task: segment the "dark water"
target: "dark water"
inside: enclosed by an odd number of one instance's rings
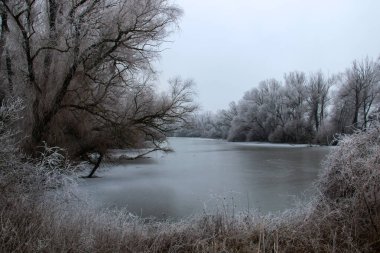
[[[185,138],[169,138],[169,144],[176,151],[168,154],[156,153],[150,154],[151,158],[133,161],[120,165],[100,169],[98,174],[101,178],[86,180],[80,187],[90,193],[90,197],[101,207],[114,208],[125,207],[130,211],[143,217],[152,216],[163,218],[169,217],[180,218],[201,212],[209,213],[219,211],[237,212],[256,209],[264,212],[277,211],[292,207],[295,197],[301,197],[306,190],[310,189],[321,167],[320,163],[329,151],[330,147],[315,147],[284,145],[233,143],[217,140]]]

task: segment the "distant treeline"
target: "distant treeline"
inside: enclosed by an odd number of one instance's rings
[[[351,133],[357,129],[366,129],[379,110],[380,86],[380,60],[375,61],[368,58],[359,61],[355,60],[345,72],[333,75],[326,75],[320,71],[308,75],[303,72],[296,71],[285,74],[282,82],[275,79],[270,79],[260,82],[258,86],[246,92],[239,102],[232,102],[228,109],[221,110],[216,113],[209,112],[198,114],[191,118],[189,126],[175,131],[173,136],[217,138],[226,139],[230,141],[261,141],[299,143],[313,143],[330,144],[336,134],[345,133]]]

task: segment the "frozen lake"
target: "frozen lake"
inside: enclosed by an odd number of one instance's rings
[[[188,138],[169,138],[170,146],[176,151],[168,154],[156,153],[149,154],[150,158],[131,161],[125,164],[112,166],[108,168],[101,167],[97,173],[102,178],[88,179],[79,186],[86,191],[99,207],[114,208],[126,207],[131,212],[144,217],[153,216],[160,218],[181,218],[201,212],[210,213],[220,211],[236,212],[256,209],[265,212],[277,211],[292,207],[295,197],[301,197],[306,190],[310,189],[321,168],[321,162],[329,151],[331,147],[308,147],[304,145],[296,145],[241,143],[231,143],[219,140]]]

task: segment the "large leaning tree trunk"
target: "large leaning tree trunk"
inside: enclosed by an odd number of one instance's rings
[[[52,124],[60,117],[71,115],[70,117],[81,115],[82,119],[88,120],[95,127],[87,127],[85,131],[96,132],[107,124],[119,128],[124,129],[133,125],[150,123],[151,119],[165,116],[165,114],[181,117],[181,112],[170,109],[163,114],[151,117],[146,115],[141,118],[137,113],[133,119],[126,111],[125,104],[126,94],[142,84],[137,77],[151,69],[151,61],[159,55],[161,45],[176,25],[182,11],[168,0],[72,0],[68,1],[46,0],[0,0],[3,25],[8,31],[1,34],[2,47],[1,64],[11,61],[13,67],[10,81],[14,86],[14,93],[25,98],[31,116],[26,118],[31,125],[29,132],[31,148],[36,147],[44,140],[57,140],[57,135],[52,136]],[[174,101],[174,107],[178,106],[178,102]],[[3,73],[8,68],[2,68]],[[8,59],[4,52],[8,52]],[[7,76],[5,72],[1,76]]]

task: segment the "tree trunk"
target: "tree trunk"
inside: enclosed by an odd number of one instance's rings
[[[315,108],[313,110],[314,119],[315,123],[316,132],[320,131],[319,130],[319,120],[318,109],[319,105],[318,104],[314,106]]]
[[[8,86],[9,92],[12,96],[13,94],[14,89],[13,86],[13,82],[12,78],[14,74],[13,73],[12,66],[12,62],[11,57],[9,53],[8,49],[6,49],[6,66],[7,72]]]
[[[363,129],[366,130],[367,128],[367,112],[366,114],[367,109],[367,107],[366,109],[367,104],[366,100],[364,100],[363,105]]]
[[[99,153],[100,156],[99,156],[98,160],[93,168],[91,172],[87,177],[88,178],[92,178],[94,174],[99,167],[103,158],[103,153]]]
[[[358,128],[358,119],[359,109],[356,105],[355,107],[354,116],[352,123],[352,124],[354,128]]]
[[[56,0],[49,0],[48,3],[48,7],[49,13],[48,11],[49,27],[49,46],[54,48],[57,44],[56,24],[57,10],[58,6],[57,5]],[[52,64],[52,52],[48,51],[47,50],[44,60],[44,69],[43,78],[44,76],[42,87],[41,87],[44,91],[46,88],[49,77],[51,64]]]
[[[354,128],[358,128],[358,120],[360,105],[359,96],[359,92],[361,92],[356,89],[355,92],[355,102],[354,117],[352,123],[352,124]]]

